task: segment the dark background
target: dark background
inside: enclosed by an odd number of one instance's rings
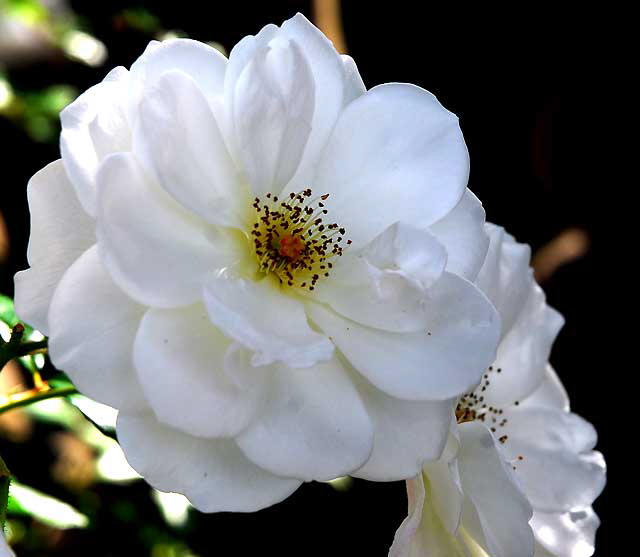
[[[598,50],[598,36],[586,31],[576,13],[569,21],[539,7],[520,13],[474,14],[454,9],[452,13],[418,12],[419,2],[343,2],[343,21],[347,44],[368,87],[388,81],[412,82],[432,91],[445,106],[459,116],[471,156],[471,188],[484,203],[488,220],[502,225],[535,251],[571,227],[586,232],[590,246],[585,256],[559,267],[543,284],[549,303],[564,315],[567,322],[554,347],[552,361],[570,394],[573,410],[592,422],[599,432],[599,447],[609,464],[609,485],[594,507],[604,523],[598,533],[596,555],[605,557],[613,552],[616,525],[612,506],[623,457],[616,441],[614,382],[624,367],[616,362],[611,337],[612,300],[604,294],[613,287],[610,232],[612,221],[602,199],[614,185],[603,181],[598,169],[600,142],[594,139],[594,128],[609,115],[598,103],[595,87],[601,78],[594,53]],[[383,484],[356,481],[352,489],[342,494],[323,484],[308,484],[283,503],[255,514],[193,514],[186,530],[177,533],[198,556],[258,553],[280,555],[386,555],[393,533],[407,512],[403,483]],[[73,9],[84,18],[85,26],[108,46],[110,56],[104,66],[92,69],[60,57],[10,70],[12,85],[23,90],[38,89],[54,83],[71,83],[81,91],[101,80],[109,69],[117,65],[129,66],[141,53],[152,36],[118,24],[117,14],[133,2],[72,2]],[[143,484],[132,487],[95,487],[101,498],[100,522],[89,530],[70,532],[46,553],[24,551],[24,555],[148,555],[141,522],[162,524]],[[55,144],[35,144],[15,122],[0,117],[0,139],[4,153],[0,209],[5,218],[11,242],[10,255],[0,270],[0,292],[12,295],[12,274],[27,266],[28,217],[25,190],[30,175],[60,155]],[[238,40],[270,22],[279,24],[297,11],[312,15],[309,2],[260,2],[203,8],[204,3],[184,1],[167,5],[151,1],[135,3],[152,11],[167,29],[181,29],[194,39],[219,42],[229,50]],[[48,457],[45,449],[34,459],[35,444],[15,451],[10,463],[43,489],[69,500],[69,495],[43,478],[37,464]],[[124,523],[107,509],[124,498],[135,503],[134,519]]]

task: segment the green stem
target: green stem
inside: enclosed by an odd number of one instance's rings
[[[28,355],[38,351],[43,351],[47,349],[48,344],[47,339],[31,342],[22,342],[25,331],[25,326],[19,323],[13,327],[10,338],[8,342],[0,341],[0,371],[10,361],[16,358]]]
[[[48,346],[48,339],[44,339],[40,341],[29,342],[23,343],[16,348],[14,357],[20,357],[25,356],[38,351],[46,350]]]
[[[5,404],[0,406],[0,414],[14,409],[26,406],[39,401],[57,397],[63,397],[78,393],[78,391],[73,387],[62,387],[60,388],[55,388],[38,393],[28,397]]]

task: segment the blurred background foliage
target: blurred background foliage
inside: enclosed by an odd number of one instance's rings
[[[534,269],[552,304],[568,318],[551,358],[572,397],[573,408],[596,425],[610,467],[616,461],[614,433],[608,413],[616,396],[613,386],[598,380],[598,371],[612,365],[602,348],[601,324],[611,310],[594,293],[600,291],[609,257],[600,197],[594,193],[600,184],[589,161],[598,157],[590,137],[589,102],[582,93],[596,68],[591,39],[580,34],[581,14],[573,13],[568,24],[556,12],[537,3],[493,14],[485,6],[481,16],[458,9],[442,14],[431,5],[426,16],[414,2],[362,3],[333,0],[226,3],[136,1],[0,0],[0,144],[3,150],[0,184],[0,294],[0,332],[6,342],[17,320],[11,302],[13,273],[26,267],[29,220],[25,189],[31,174],[58,157],[59,111],[116,65],[130,66],[151,39],[189,37],[210,43],[225,53],[246,34],[255,34],[265,23],[279,23],[300,10],[324,30],[340,51],[352,54],[368,87],[391,80],[416,83],[435,93],[441,102],[460,117],[472,160],[470,188],[483,200],[489,220],[504,225],[517,239],[534,246]],[[345,478],[329,484],[306,484],[282,504],[256,513],[204,515],[192,509],[182,495],[159,493],[140,480],[127,463],[114,438],[115,411],[77,394],[51,398],[0,413],[0,453],[12,475],[7,518],[7,535],[20,557],[61,556],[203,557],[232,554],[327,555],[384,556],[407,509],[403,482],[374,484]],[[72,389],[68,379],[40,353],[11,361],[0,374],[0,409],[26,393],[44,396],[52,389]],[[595,507],[604,520],[598,539],[599,548],[608,547],[611,483]],[[42,336],[27,328],[24,339],[36,343]],[[0,462],[0,505],[6,474]]]

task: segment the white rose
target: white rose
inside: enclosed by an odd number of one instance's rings
[[[529,265],[530,249],[518,243],[501,228],[486,224],[491,241],[487,258],[476,281],[497,306],[505,326],[496,361],[488,370],[480,386],[460,400],[456,412],[458,419],[443,455],[438,461],[426,463],[421,474],[408,481],[409,515],[397,531],[390,557],[425,555],[432,557],[546,557],[587,557],[593,554],[595,532],[600,522],[590,506],[605,484],[605,465],[601,454],[593,450],[597,437],[593,427],[577,415],[570,413],[568,398],[557,376],[547,362],[551,346],[563,322],[562,317],[545,303],[545,296],[533,279]]]
[[[159,490],[183,493],[202,511],[254,510],[284,499],[304,481],[329,479],[347,474],[383,481],[416,475],[424,459],[438,458],[446,442],[455,398],[473,388],[494,357],[499,335],[499,317],[485,295],[473,284],[488,247],[482,206],[466,188],[469,157],[456,119],[429,93],[413,85],[389,84],[366,90],[351,58],[339,56],[328,40],[300,14],[278,27],[271,25],[239,42],[228,59],[206,45],[185,39],[152,44],[128,71],[119,67],[62,112],[61,159],[34,175],[28,189],[32,226],[28,255],[31,268],[16,275],[16,307],[21,316],[48,335],[53,364],[66,371],[84,394],[120,409],[117,433],[130,464]]]

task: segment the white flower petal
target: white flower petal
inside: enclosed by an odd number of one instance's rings
[[[583,509],[578,509],[571,512],[561,513],[546,513],[535,511],[531,524],[537,539],[554,557],[591,557],[595,549],[595,536],[600,520],[590,507]]]
[[[435,283],[441,276],[446,264],[447,254],[443,247],[432,234],[425,230],[418,229],[406,223],[398,222],[389,227],[362,250],[364,256],[380,269],[392,269],[402,272],[405,277],[421,287],[427,289]]]
[[[134,349],[134,361],[145,395],[158,420],[167,425],[198,437],[234,437],[247,426],[256,412],[263,397],[263,390],[266,377],[263,369],[254,369],[252,385],[239,386],[235,380],[227,375],[225,357],[231,343],[210,322],[205,308],[200,304],[185,308],[175,309],[151,309],[145,314],[136,337]]]
[[[97,245],[85,252],[66,272],[55,291],[48,316],[50,326],[49,353],[55,366],[67,373],[80,391],[100,402],[122,409],[145,408],[144,397],[138,383],[132,359],[132,350],[134,338],[145,308],[137,304],[125,295],[112,281],[99,260]]]
[[[489,244],[489,238],[485,230],[485,212],[481,203],[468,188],[457,206],[441,220],[431,226],[430,230],[445,247],[447,252],[447,270],[471,281],[475,280],[481,267],[485,261]]]
[[[111,155],[103,164],[98,176],[99,192],[99,215],[97,233],[102,258],[112,277],[130,296],[144,304],[156,307],[175,307],[192,303],[199,299],[205,273],[224,265],[221,261],[226,261],[225,246],[215,245],[207,235],[213,233],[202,220],[186,210],[146,176],[132,154]]]
[[[196,508],[203,512],[233,511],[240,512],[251,512],[274,504],[286,498],[298,488],[301,481],[277,477],[251,463],[231,440],[212,440],[193,437],[162,425],[150,414],[119,414],[117,428],[118,439],[131,466],[158,490],[184,494]]]
[[[102,82],[90,88],[64,109],[60,115],[62,127],[60,146],[63,162],[82,206],[89,215],[96,216],[96,189],[95,178],[100,163],[105,156],[110,153],[130,150],[130,131],[126,112],[127,94],[130,75],[124,67],[117,67],[110,72]]]
[[[529,265],[531,251],[528,245],[519,243],[501,227],[488,223],[484,226],[490,240],[488,251],[483,265],[479,272],[475,282],[494,304],[500,315],[502,322],[503,337],[509,333],[516,320],[521,313],[534,285],[532,270]]]
[[[193,79],[180,70],[171,70],[164,73],[152,89],[147,90],[140,106],[139,126],[134,135],[134,150],[162,187],[187,208],[200,215],[211,224],[242,227],[245,220],[244,215],[251,206],[251,197],[239,180],[238,173],[231,159],[213,113],[198,85]]]
[[[376,386],[392,396],[409,400],[441,400],[452,398],[470,390],[477,384],[483,372],[493,359],[499,334],[499,321],[495,310],[481,292],[462,278],[445,272],[442,277],[429,291],[430,300],[426,310],[429,320],[424,331],[419,333],[393,333],[362,326],[338,315],[328,308],[312,303],[307,304],[308,315],[327,334],[355,368]]]
[[[0,557],[15,557],[15,553],[13,551],[9,546],[6,541],[3,531],[0,531]]]
[[[283,36],[295,42],[301,49],[309,65],[315,86],[315,94],[314,111],[310,123],[311,131],[301,160],[296,173],[288,185],[287,191],[299,191],[313,185],[312,181],[320,154],[326,143],[344,106],[356,95],[356,76],[347,74],[351,70],[324,34],[299,13],[282,24],[281,32]]]
[[[508,415],[508,423],[503,429],[508,438],[503,451],[512,458],[522,455],[524,459],[517,462],[517,475],[527,496],[537,511],[564,511],[589,506],[604,488],[606,468],[601,454],[591,450],[595,445],[597,438],[595,430],[590,424],[575,414],[541,408],[511,409]]]
[[[352,101],[366,93],[366,88],[357,68],[356,64],[352,57],[347,55],[341,55],[342,60],[345,73],[345,87],[344,106],[348,105]]]
[[[393,543],[389,552],[389,557],[470,557],[465,549],[455,537],[444,528],[432,499],[431,484],[425,483],[424,475],[420,475],[407,481],[407,490],[409,506],[409,513],[395,534]]]
[[[514,481],[512,472],[506,463],[492,435],[485,426],[477,422],[469,422],[460,425],[461,444],[459,456],[459,465],[463,491],[475,508],[486,544],[485,550],[493,557],[512,557],[518,555],[532,555],[534,548],[534,537],[528,522],[532,515],[531,506]]]
[[[393,223],[403,221],[418,227],[428,226],[442,218],[457,205],[466,187],[469,168],[468,154],[456,117],[441,106],[433,95],[418,87],[405,84],[389,84],[376,87],[350,103],[343,111],[331,135],[319,161],[316,175],[311,183],[315,193],[331,195],[327,202],[331,218],[347,229],[347,237],[351,239],[354,247],[361,247]]]
[[[512,404],[516,401],[520,401],[537,389],[544,379],[551,347],[564,321],[561,315],[546,304],[544,294],[538,285],[532,282],[529,296],[516,321],[507,334],[500,343],[493,367],[502,371],[498,374],[494,374],[491,380],[491,387],[483,394],[488,405],[501,406]]]
[[[241,160],[239,152],[239,147],[236,143],[235,138],[235,124],[232,111],[228,108],[234,106],[235,93],[239,78],[256,53],[258,49],[265,48],[268,44],[279,32],[279,28],[273,24],[268,24],[260,30],[256,36],[250,35],[243,38],[234,46],[230,53],[224,81],[224,104],[227,108],[225,112],[227,119],[223,124],[230,140],[229,147],[236,163],[241,164]]]
[[[17,273],[15,277],[15,303],[17,315],[46,335],[49,331],[47,317],[51,300],[55,289],[63,274],[75,260],[95,242],[94,222],[84,211],[66,174],[62,161],[58,160],[50,164],[35,174],[29,182],[27,190],[31,219],[31,230],[27,255],[31,268]]]
[[[373,430],[371,421],[356,389],[337,358],[319,363],[308,369],[293,369],[280,365],[275,366],[271,380],[271,393],[264,412],[237,439],[238,444],[248,458],[260,466],[279,475],[298,478],[302,480],[328,480],[348,474],[359,467],[370,455],[373,442]]]
[[[441,244],[428,231],[416,229],[402,223],[396,223],[382,233],[360,252],[346,255],[336,262],[329,278],[319,281],[314,297],[330,306],[341,315],[366,326],[394,332],[414,332],[427,329],[430,323],[428,300],[428,288],[443,274],[447,255]]]
[[[460,448],[460,441],[456,425],[453,425],[443,452],[438,460],[424,462],[423,475],[428,478],[433,502],[443,526],[448,532],[455,534],[459,530],[463,509],[464,499],[457,456]]]
[[[415,477],[407,480],[406,485],[407,489],[408,507],[408,514],[394,535],[394,540],[389,552],[389,557],[410,557],[416,553],[412,551],[412,546],[420,541],[415,539],[420,535],[420,527],[422,519],[422,514],[425,502],[425,488],[423,479],[421,473]]]
[[[301,301],[282,292],[275,279],[267,278],[258,282],[233,278],[221,274],[208,279],[204,291],[204,299],[212,322],[220,328],[227,335],[255,352],[252,362],[255,366],[266,365],[275,362],[282,362],[292,367],[309,367],[320,361],[329,360],[333,352],[333,344],[324,336],[312,330],[308,324],[303,305]]]
[[[296,171],[310,133],[315,100],[315,86],[309,65],[297,43],[278,36],[268,43],[256,47],[252,57],[238,76],[233,90],[232,103],[229,107],[232,115],[238,153],[252,189],[260,197],[268,192],[279,193]]]
[[[354,64],[342,58],[327,38],[301,14],[297,14],[279,28],[273,25],[267,25],[255,36],[244,37],[231,51],[225,82],[225,102],[228,107],[234,104],[235,91],[240,75],[259,50],[264,48],[273,40],[295,44],[302,54],[309,69],[314,92],[313,99],[313,109],[308,122],[310,130],[300,157],[295,174],[289,182],[287,191],[297,191],[307,188],[311,184],[318,158],[328,138],[343,107],[361,93],[361,81]],[[231,149],[236,161],[240,160],[239,147],[231,145]],[[285,184],[276,184],[277,193]],[[228,129],[233,130],[235,125],[231,122]]]
[[[358,383],[367,410],[373,422],[374,432],[373,452],[363,467],[350,475],[374,481],[393,481],[407,478],[420,473],[424,460],[439,458],[447,441],[453,410],[451,401],[406,401],[391,397],[364,381]]]
[[[564,411],[569,412],[569,398],[558,376],[553,368],[547,363],[545,376],[544,380],[536,390],[519,404],[520,409],[539,407]]]
[[[144,53],[131,67],[131,78],[130,97],[132,101],[132,109],[137,109],[136,104],[144,94],[145,87],[154,85],[164,73],[170,70],[180,70],[194,79],[203,94],[211,104],[223,94],[225,73],[227,66],[227,59],[216,49],[204,43],[189,39],[179,38],[161,42],[152,42]]]

